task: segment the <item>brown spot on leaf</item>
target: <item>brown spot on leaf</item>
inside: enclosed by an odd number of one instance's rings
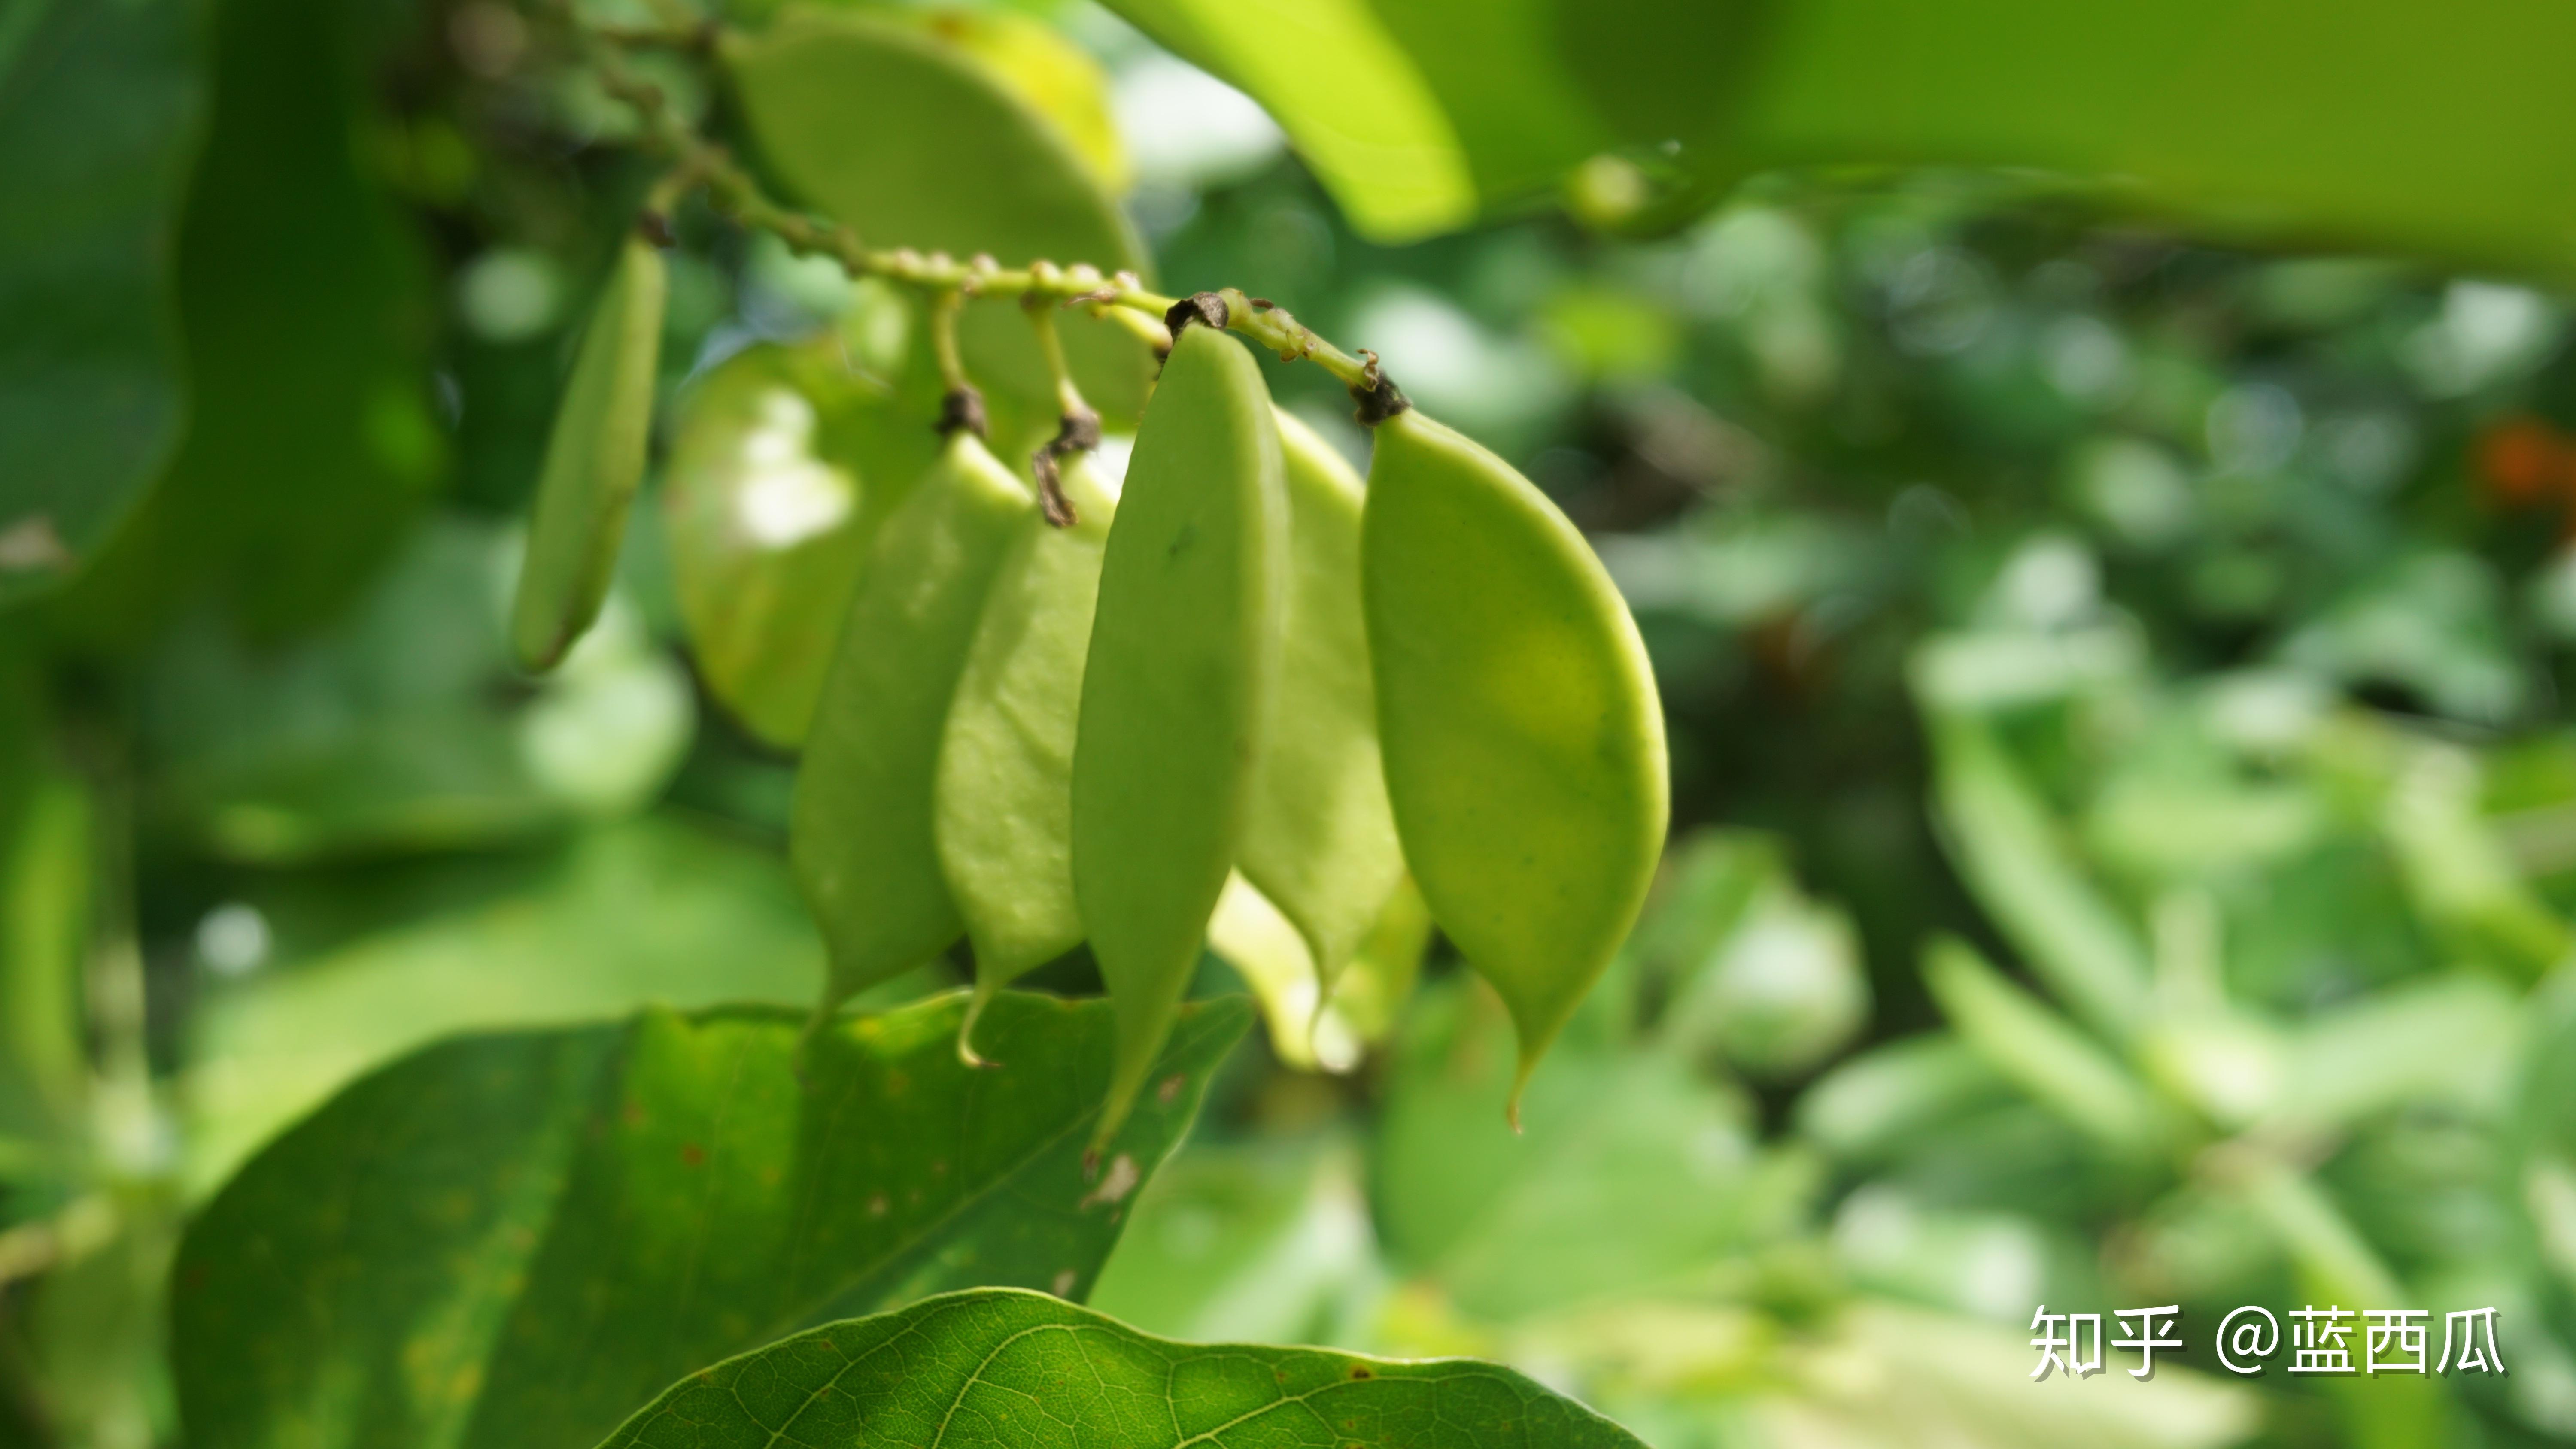
[[[1184,1075],[1174,1074],[1164,1079],[1157,1087],[1157,1098],[1162,1105],[1169,1106],[1174,1102],[1185,1082]]]
[[[1355,1363],[1350,1366],[1349,1377],[1353,1380],[1358,1381],[1371,1380],[1375,1375],[1366,1365]]]
[[[683,1163],[692,1168],[702,1166],[706,1160],[707,1154],[702,1146],[695,1143],[684,1143],[681,1148],[680,1156]]]

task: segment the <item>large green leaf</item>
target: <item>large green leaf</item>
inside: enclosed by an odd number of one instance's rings
[[[659,818],[582,834],[558,854],[404,867],[352,867],[283,878],[243,901],[266,921],[279,961],[246,979],[213,985],[192,1011],[186,1047],[191,1182],[210,1189],[250,1152],[361,1074],[446,1034],[602,1021],[654,1004],[690,1009],[730,1002],[810,1003],[822,980],[822,945],[777,856]]]
[[[802,1045],[795,1013],[745,1008],[689,1017],[652,1011],[624,1025],[459,1040],[432,1048],[362,1082],[256,1159],[190,1228],[174,1276],[174,1363],[189,1442],[215,1449],[276,1445],[559,1449],[598,1441],[660,1386],[716,1360],[834,1317],[877,1311],[961,1284],[1013,1284],[1083,1294],[1115,1239],[1131,1192],[1186,1131],[1208,1076],[1249,1019],[1239,1002],[1194,1007],[1156,1069],[1161,1086],[1120,1132],[1097,1182],[1085,1182],[1082,1153],[1104,1092],[1112,1033],[1108,1006],[1008,994],[985,1011],[981,1036],[1005,1067],[980,1071],[960,1063],[954,1045],[965,997],[954,994],[885,1016],[840,1020]]]
[[[856,231],[868,245],[945,251],[961,259],[986,252],[1005,266],[1090,263],[1105,271],[1149,269],[1142,243],[1067,138],[980,64],[915,30],[849,13],[808,12],[727,45],[724,57],[765,161],[791,192]],[[1091,403],[1112,417],[1133,417],[1142,407],[1151,358],[1123,329],[1074,319],[1063,331],[1067,356]],[[1051,400],[1052,385],[1026,322],[1008,305],[970,307],[962,334],[977,382],[1029,400]]]
[[[0,209],[0,458],[0,603],[58,582],[99,546],[156,477],[178,437],[184,409],[170,254],[203,94],[199,11],[185,0],[101,4],[62,0],[20,0],[0,16],[0,173],[9,176],[10,201]]]
[[[232,0],[215,8],[216,104],[179,238],[180,311],[191,391],[187,437],[148,504],[64,602],[80,632],[112,645],[132,642],[198,590],[224,596],[256,633],[275,636],[322,623],[369,579],[428,497],[441,469],[445,444],[428,402],[435,305],[417,244],[357,139],[374,120],[375,57],[400,6],[346,6],[319,0]]]
[[[501,616],[512,566],[510,541],[492,525],[445,518],[418,529],[346,616],[317,636],[285,649],[256,650],[204,615],[177,628],[154,656],[146,687],[147,740],[156,766],[149,802],[158,823],[221,858],[275,864],[339,855],[445,848],[517,838],[577,821],[628,815],[656,794],[678,764],[692,729],[692,703],[682,672],[650,643],[631,610],[619,605],[554,674],[530,685],[512,667]]]
[[[1246,89],[1263,101],[1363,235],[1393,242],[1451,229],[1472,219],[1478,200],[1468,167],[1475,154],[1464,148],[1432,82],[1447,71],[1441,55],[1426,56],[1420,64],[1399,43],[1400,8],[1383,20],[1362,0],[1119,0],[1115,8],[1174,51]],[[1480,50],[1496,26],[1489,2],[1478,6],[1473,24],[1457,24],[1443,41]]]
[[[877,1317],[830,1325],[690,1376],[631,1419],[607,1444],[698,1449],[766,1449],[780,1443],[914,1446],[1038,1445],[1050,1449],[1120,1449],[1207,1444],[1219,1449],[1394,1449],[1623,1449],[1638,1442],[1617,1426],[1507,1368],[1464,1360],[1396,1361],[1314,1349],[1188,1345],[1150,1337],[1106,1317],[1040,1294],[989,1290],[953,1294]]]
[[[1462,223],[1466,209],[1423,178],[1463,170],[1487,207],[1553,184],[1589,156],[1618,150],[1639,161],[1647,205],[1656,179],[1704,199],[1751,170],[1852,164],[2013,167],[2055,173],[2123,207],[2175,216],[2227,237],[2364,244],[2561,276],[2576,270],[2575,103],[2552,81],[2554,58],[2576,45],[2576,14],[2548,5],[2488,5],[2429,26],[2415,8],[2308,0],[2195,0],[2153,7],[2065,7],[2029,0],[1886,4],[1879,0],[1755,0],[1684,6],[1641,0],[1391,0],[1298,7],[1291,25],[1261,7],[1215,0],[1112,0],[1115,9],[1268,106],[1359,226],[1403,236]],[[1349,160],[1384,117],[1385,170]]]
[[[1549,1071],[1533,1079],[1521,1107],[1525,1133],[1510,1132],[1492,1106],[1515,1068],[1512,1032],[1498,998],[1460,981],[1423,996],[1402,1039],[1373,1164],[1373,1191],[1390,1258],[1472,1314],[1498,1321],[1596,1299],[1665,1289],[1795,1227],[1812,1185],[1797,1161],[1760,1152],[1744,1096],[1702,1080],[1664,1042],[1631,1040],[1621,1019],[1632,1009],[1616,970],[1560,1040]]]

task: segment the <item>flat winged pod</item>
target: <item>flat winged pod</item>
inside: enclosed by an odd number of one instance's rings
[[[1074,525],[1058,529],[1034,512],[1025,516],[989,597],[944,727],[935,788],[935,834],[943,871],[974,948],[977,1010],[1012,979],[1079,944],[1085,935],[1075,896],[1071,860],[1071,778],[1082,685],[1107,537],[1117,500],[1086,456],[1075,454],[1062,463],[1062,486],[1077,515]],[[970,1010],[960,1029],[966,1047],[978,1012]]]
[[[923,962],[956,941],[964,926],[941,872],[934,832],[934,776],[948,712],[990,589],[1021,523],[1036,510],[1035,497],[972,434],[960,430],[880,533],[846,622],[809,732],[791,806],[790,854],[795,873],[826,938],[830,955],[827,1005]]]
[[[1520,1042],[1519,1086],[1627,935],[1649,887],[1669,814],[1660,708],[1644,648],[1622,599],[1578,531],[1518,472],[1472,441],[1412,410],[1378,425],[1363,534],[1364,597],[1387,783],[1406,857],[1437,922],[1509,1006]]]
[[[667,286],[665,261],[649,242],[628,238],[587,324],[549,439],[536,493],[526,555],[512,612],[511,641],[517,662],[529,670],[550,669],[593,622],[609,588],[627,513],[645,466]]]
[[[1323,999],[1394,891],[1405,870],[1383,779],[1359,581],[1363,490],[1359,477],[1324,439],[1283,411],[1278,417],[1290,520],[1286,614],[1274,718],[1260,758],[1238,862],[1245,876],[1297,927],[1311,953]]]
[[[1073,872],[1083,922],[1118,1013],[1118,1052],[1100,1130],[1104,1140],[1131,1107],[1197,962],[1209,921],[1238,849],[1278,668],[1289,520],[1277,427],[1259,367],[1241,345],[1202,325],[1180,331],[1143,422],[1105,557],[1082,694],[1073,775]]]

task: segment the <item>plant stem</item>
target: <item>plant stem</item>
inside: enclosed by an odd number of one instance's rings
[[[1132,271],[1107,274],[1088,262],[1060,266],[1042,260],[1023,268],[1006,268],[984,254],[961,260],[942,252],[868,248],[849,225],[808,216],[773,199],[724,147],[703,137],[672,109],[660,88],[629,70],[621,49],[641,43],[707,49],[705,30],[611,35],[579,25],[565,14],[607,93],[629,104],[642,118],[647,149],[671,162],[672,170],[653,190],[647,232],[659,232],[665,212],[690,190],[704,188],[714,209],[738,225],[775,234],[799,255],[829,255],[853,278],[873,277],[956,298],[1009,298],[1028,306],[1082,307],[1089,315],[1116,320],[1159,351],[1168,350],[1171,338],[1163,319],[1177,300],[1145,289]],[[1229,288],[1213,294],[1224,302],[1225,325],[1287,361],[1312,361],[1346,385],[1361,404],[1363,421],[1376,422],[1408,406],[1370,352],[1346,353],[1270,301]]]

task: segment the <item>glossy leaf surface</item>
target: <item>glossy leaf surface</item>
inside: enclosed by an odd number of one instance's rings
[[[1627,1449],[1638,1442],[1612,1423],[1505,1367],[1463,1360],[1389,1361],[1318,1349],[1188,1345],[1150,1337],[1094,1312],[1040,1294],[974,1290],[931,1300],[898,1312],[818,1329],[679,1383],[618,1431],[607,1447],[684,1445],[712,1449],[794,1442],[920,1446],[1039,1445],[1054,1449],[1136,1449],[1140,1446],[1311,1446],[1315,1449]]]
[[[1408,862],[1438,923],[1513,1010],[1524,1079],[1634,923],[1661,848],[1668,807],[1661,709],[1636,625],[1583,538],[1531,483],[1490,453],[1413,410],[1379,425],[1364,528],[1365,601],[1387,783]]]
[[[1140,241],[1069,140],[980,63],[911,27],[846,13],[806,12],[729,47],[725,57],[765,160],[792,193],[856,229],[869,245],[946,252],[960,259],[987,252],[1008,267],[1042,260],[1091,263],[1106,272],[1147,267]],[[1132,417],[1142,404],[1151,358],[1123,330],[1078,322],[1064,330],[1065,347],[1085,394],[1105,415]],[[1006,308],[972,308],[961,330],[977,384],[1030,398],[1051,399],[1052,385],[1024,321]]]
[[[204,98],[202,15],[183,0],[123,5],[39,4],[15,7],[0,34],[0,172],[10,176],[10,203],[0,221],[0,455],[11,460],[0,472],[0,604],[54,585],[94,552],[157,478],[178,440],[185,413],[173,261],[177,225]]]
[[[596,1442],[661,1385],[700,1366],[826,1319],[879,1310],[963,1283],[1020,1284],[1082,1294],[1116,1235],[1125,1197],[1189,1125],[1206,1076],[1245,1024],[1238,1004],[1194,1010],[1159,1065],[1167,1084],[1115,1140],[1114,1188],[1084,1183],[1080,1163],[1110,1058],[1108,1007],[1008,996],[987,1011],[986,1029],[1012,1063],[999,1071],[963,1067],[952,1049],[963,998],[951,995],[888,1015],[836,1022],[800,1056],[797,1014],[744,1009],[689,1017],[653,1011],[622,1025],[449,1041],[359,1083],[263,1154],[192,1225],[174,1274],[175,1368],[192,1442],[213,1445],[553,1446]]]
[[[839,999],[932,958],[958,938],[964,926],[940,867],[935,834],[935,772],[945,724],[988,593],[1022,521],[1037,512],[1035,498],[973,435],[959,431],[874,543],[869,571],[844,623],[796,784],[790,845],[797,875],[832,950],[829,1000]]]
[[[657,249],[639,237],[625,241],[586,326],[549,440],[536,495],[511,630],[514,655],[530,671],[551,668],[591,624],[605,598],[623,540],[627,512],[645,467],[667,290],[667,266]]]
[[[1073,882],[1095,956],[1119,1011],[1121,1060],[1106,1121],[1113,1123],[1132,1101],[1197,961],[1208,924],[1241,840],[1254,770],[1275,692],[1289,522],[1274,415],[1258,366],[1238,343],[1204,326],[1190,326],[1177,339],[1136,444],[1104,562],[1082,693],[1073,776]]]

